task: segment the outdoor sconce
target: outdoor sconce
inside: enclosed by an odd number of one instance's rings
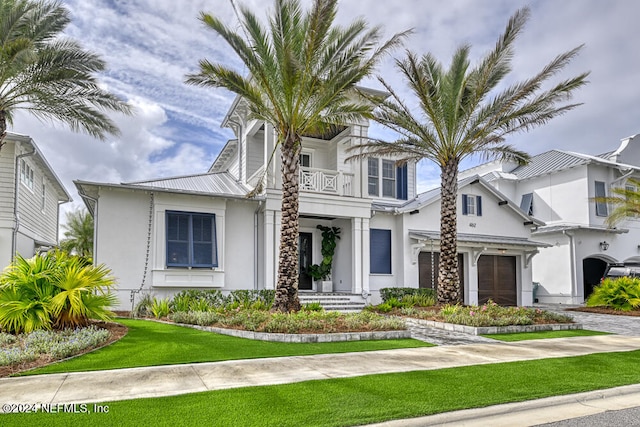
[[[599,243],[600,249],[604,251],[607,251],[610,245],[605,241],[603,241]]]

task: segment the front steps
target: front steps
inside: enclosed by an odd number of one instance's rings
[[[319,302],[325,310],[329,311],[352,312],[359,312],[365,307],[366,303],[362,296],[356,294],[336,293],[320,293],[299,291],[299,297],[302,307],[303,305],[315,302]]]

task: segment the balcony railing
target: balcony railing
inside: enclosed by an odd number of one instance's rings
[[[354,196],[354,191],[353,184],[354,178],[354,174],[346,173],[338,171],[310,168],[300,168],[300,190],[339,195],[344,196]]]

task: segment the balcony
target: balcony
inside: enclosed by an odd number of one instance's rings
[[[300,169],[299,187],[301,191],[307,191],[344,196],[354,196],[354,174],[346,173],[339,171],[328,170],[313,168],[309,168],[305,167]]]

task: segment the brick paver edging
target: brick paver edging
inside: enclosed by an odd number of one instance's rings
[[[527,325],[515,325],[496,327],[477,327],[439,322],[429,320],[415,319],[411,319],[411,321],[423,326],[426,326],[456,332],[464,333],[472,335],[499,334],[545,331],[576,330],[583,329],[583,325],[578,323],[564,324],[549,324]]]
[[[289,343],[311,343],[334,342],[376,340],[392,339],[411,338],[410,330],[393,331],[355,332],[343,333],[309,334],[267,333],[212,327],[171,322],[173,324],[216,333],[243,338],[266,341]]]

